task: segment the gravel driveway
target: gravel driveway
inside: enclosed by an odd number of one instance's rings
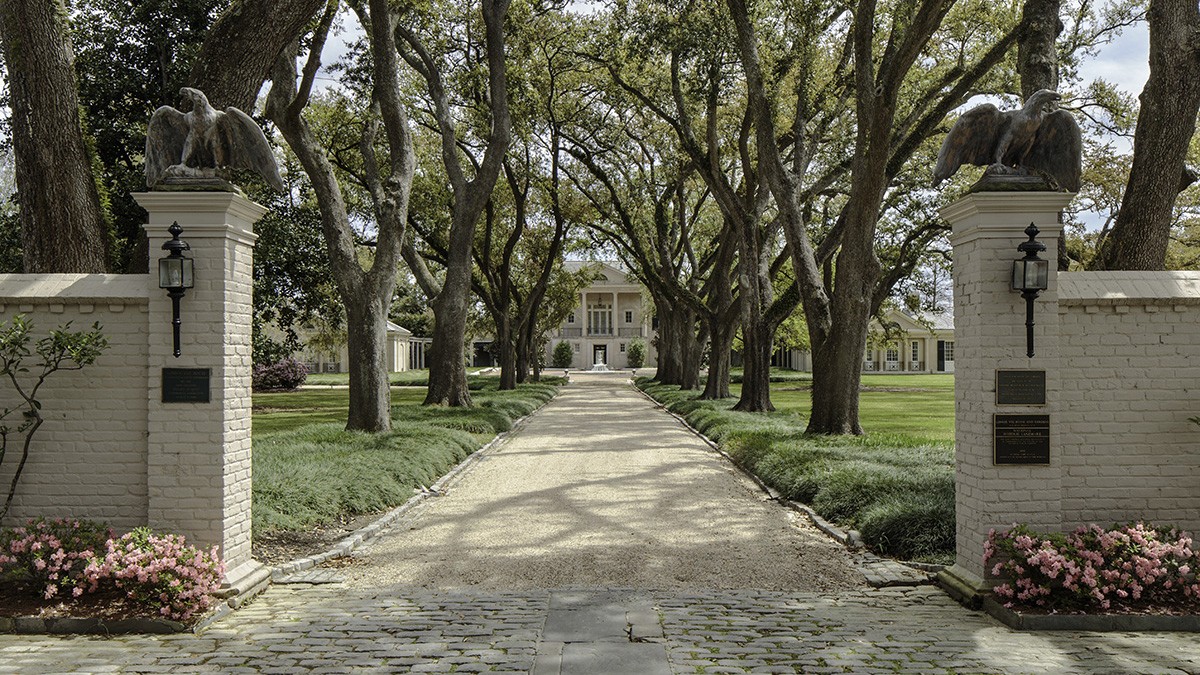
[[[830,591],[864,587],[863,577],[852,566],[845,551],[794,513],[768,500],[756,487],[675,420],[638,394],[620,374],[575,374],[559,396],[530,419],[507,442],[488,452],[441,496],[428,500],[359,554],[363,563],[342,570],[350,587],[376,588],[397,584],[434,589],[473,588],[505,590],[589,586],[643,588],[770,589],[800,591]]]

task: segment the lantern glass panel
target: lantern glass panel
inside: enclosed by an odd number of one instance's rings
[[[184,278],[184,259],[167,257],[159,259],[159,282],[160,288],[166,289],[177,288],[181,288]]]
[[[190,289],[194,287],[193,259],[184,257],[181,261],[182,265],[181,274],[182,288]]]
[[[1038,259],[1029,261],[1026,266],[1026,288],[1032,290],[1046,290],[1048,287],[1048,277],[1049,261]]]

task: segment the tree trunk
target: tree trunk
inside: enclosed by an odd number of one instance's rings
[[[99,201],[99,196],[82,131],[74,67],[74,56],[67,23],[67,11],[61,0],[3,0],[0,4],[0,38],[11,94],[12,141],[15,158],[17,191],[20,202],[19,218],[22,234],[24,272],[31,273],[106,273],[108,238]]]
[[[386,314],[394,291],[398,265],[400,261],[415,162],[408,122],[399,94],[398,62],[392,35],[394,20],[386,0],[370,0],[370,19],[361,5],[356,10],[370,37],[375,121],[364,126],[361,146],[370,150],[364,154],[364,170],[378,231],[374,259],[368,271],[360,265],[353,229],[334,168],[303,116],[320,63],[320,54],[335,16],[331,6],[323,16],[310,42],[310,53],[301,78],[297,77],[295,44],[277,60],[274,82],[267,100],[267,112],[299,160],[309,178],[321,215],[322,232],[336,285],[348,315],[350,397],[346,429],[376,432],[390,430],[390,391],[386,366]],[[377,145],[381,125],[388,142],[388,164],[382,167],[371,150]]]
[[[349,369],[350,384],[347,429],[375,432],[390,430],[390,388],[387,371],[387,339],[386,335],[387,305],[376,298],[363,294],[352,297],[346,304]]]
[[[327,0],[235,0],[211,26],[189,78],[191,86],[204,92],[212,105],[219,110],[231,106],[247,112],[254,110],[259,91],[281,53],[304,33],[311,20],[326,4]]]
[[[1061,0],[1024,0],[1022,21],[1028,26],[1018,44],[1017,66],[1020,79],[1022,99],[1028,99],[1032,94],[1041,89],[1057,90],[1059,81],[1056,39],[1063,29],[1063,25],[1059,17]]]
[[[658,353],[658,365],[653,379],[663,384],[672,385],[679,385],[682,380],[682,343],[680,339],[680,323],[676,311],[666,299],[656,298],[656,313],[659,320],[657,349]]]
[[[738,222],[739,244],[738,280],[741,302],[741,323],[743,342],[743,377],[740,399],[733,409],[748,412],[769,412],[775,410],[770,398],[770,365],[775,329],[766,316],[771,303],[772,292],[768,270],[762,259],[763,247],[759,239],[763,234],[755,222]]]
[[[703,328],[697,333],[697,317],[695,312],[688,307],[682,314],[680,337],[681,338],[680,381],[680,390],[693,390],[699,387],[699,373],[703,357],[704,346],[707,341],[707,329]]]
[[[532,356],[534,352],[530,336],[526,335],[524,331],[520,331],[517,338],[517,342],[515,350],[515,361],[516,383],[521,384],[530,380],[531,366]]]
[[[1024,0],[1022,21],[1028,26],[1019,42],[1017,63],[1020,80],[1022,99],[1027,99],[1035,92],[1042,89],[1057,90],[1059,85],[1057,39],[1064,27],[1060,19],[1061,0]],[[1065,236],[1057,238],[1057,269],[1064,272],[1069,269],[1070,259],[1067,253]]]
[[[419,55],[407,54],[406,59],[425,59],[419,69],[429,88],[439,128],[443,162],[452,188],[454,202],[446,260],[445,282],[433,303],[434,325],[428,393],[424,405],[471,406],[471,399],[467,386],[463,347],[466,337],[466,325],[473,265],[472,254],[476,225],[496,184],[511,137],[511,118],[508,101],[504,25],[510,0],[482,0],[482,11],[485,27],[485,48],[488,73],[488,97],[491,115],[491,127],[484,154],[473,179],[467,180],[462,165],[454,115],[440,71],[414,33],[400,28],[397,32]]]
[[[470,291],[471,262],[470,257],[471,243],[469,238],[474,232],[473,221],[470,226],[452,226],[452,240],[447,269],[441,292],[433,303],[434,325],[430,347],[429,374],[429,385],[424,405],[437,405],[470,407],[472,402],[467,383],[465,352],[467,309]],[[467,238],[465,245],[453,241],[456,228],[460,239]]]
[[[1173,219],[1173,207],[1179,191],[1190,140],[1193,136],[1200,102],[1200,11],[1195,0],[1151,0],[1148,15],[1150,39],[1150,75],[1140,97],[1141,105],[1134,137],[1134,154],[1130,176],[1114,226],[1102,245],[1097,267],[1109,270],[1163,270]]]
[[[700,398],[704,400],[716,400],[730,397],[730,365],[732,345],[736,326],[724,313],[718,313],[710,323],[710,349],[709,366],[705,389]]]
[[[496,344],[499,348],[499,360],[501,371],[500,377],[499,390],[514,390],[517,383],[517,358],[514,332],[511,325],[511,320],[508,316],[508,308],[504,307],[505,316],[496,322],[497,326]]]

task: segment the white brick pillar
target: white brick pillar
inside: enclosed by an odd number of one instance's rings
[[[194,285],[181,300],[181,356],[172,355],[172,304],[165,291],[153,293],[149,303],[149,358],[148,517],[150,526],[183,534],[192,543],[205,548],[218,545],[227,567],[226,582],[237,591],[260,582],[265,570],[251,558],[251,382],[252,360],[251,345],[254,224],[267,210],[237,194],[225,192],[159,192],[135,194],[138,203],[147,209],[151,278],[157,280],[157,262],[170,225],[178,221],[194,262]],[[209,401],[164,402],[164,368],[181,369],[190,377],[208,376]],[[179,387],[168,387],[177,395]]]
[[[955,340],[956,527],[957,543],[956,563],[941,576],[946,585],[970,595],[990,587],[982,560],[984,543],[991,528],[1005,528],[1018,521],[1050,532],[1061,529],[1061,447],[1058,416],[1059,362],[1057,343],[1059,320],[1055,267],[1057,244],[1062,228],[1059,215],[1075,195],[1056,192],[983,192],[971,194],[942,209],[941,214],[952,226]],[[993,414],[1050,415],[1050,465],[997,465],[994,460]],[[1023,231],[1032,222],[1040,231],[1036,238],[1047,247],[1041,257],[1050,261],[1049,287],[1034,302],[1035,357],[1026,357],[1025,299],[1011,289],[1012,261],[1022,257],[1016,247],[1028,238]],[[1046,374],[1046,405],[997,405],[996,370],[1044,370]]]

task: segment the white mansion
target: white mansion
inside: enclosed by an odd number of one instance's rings
[[[566,261],[567,269],[573,272],[589,266],[597,271],[596,279],[580,292],[578,304],[557,331],[552,334],[547,346],[546,363],[552,363],[553,350],[560,342],[569,342],[574,354],[571,369],[590,369],[596,364],[604,364],[611,368],[629,368],[627,349],[631,341],[639,339],[646,345],[645,367],[655,367],[657,354],[652,342],[651,311],[647,311],[641,284],[628,278],[627,274],[610,263],[574,261]]]

